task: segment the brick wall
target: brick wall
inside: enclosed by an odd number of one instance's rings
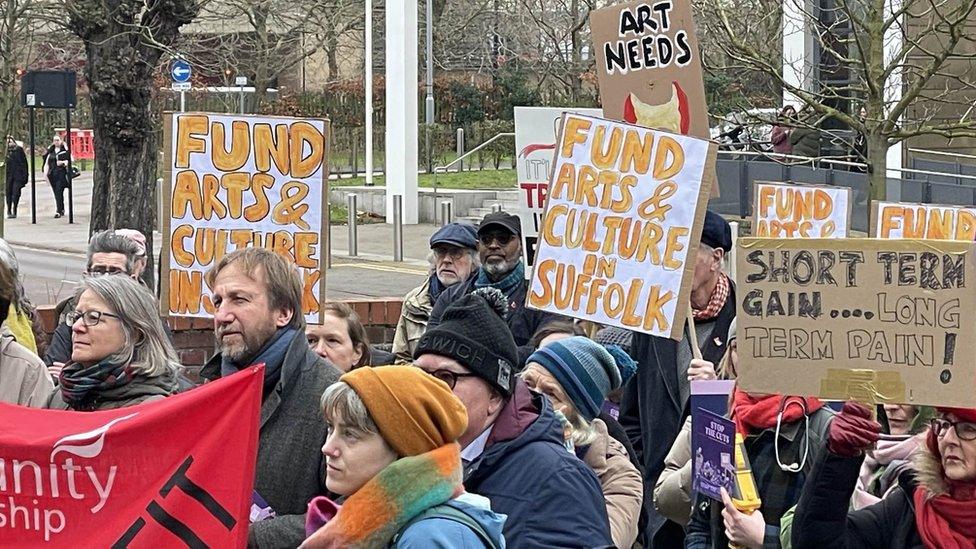
[[[180,317],[168,318],[168,324],[173,333],[174,345],[189,378],[195,381],[199,381],[199,370],[214,351],[213,322],[209,319],[200,319]],[[394,298],[378,298],[362,300],[345,300],[360,316],[371,342],[375,344],[385,344],[392,343],[396,325],[401,312],[402,299]],[[45,331],[49,336],[56,327],[55,305],[50,305],[37,308]]]

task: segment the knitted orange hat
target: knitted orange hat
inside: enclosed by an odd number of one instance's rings
[[[360,367],[345,374],[339,379],[351,386],[361,399],[386,442],[402,457],[420,455],[454,442],[466,430],[468,417],[464,406],[444,382],[413,366]]]

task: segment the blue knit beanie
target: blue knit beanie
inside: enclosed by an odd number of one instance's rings
[[[560,384],[583,418],[590,422],[598,416],[608,393],[621,386],[621,377],[615,359],[603,346],[583,336],[575,336],[554,342],[537,350],[528,358],[527,363],[536,362],[548,371]]]

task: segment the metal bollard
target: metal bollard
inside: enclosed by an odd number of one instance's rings
[[[499,213],[503,211],[503,208],[501,204],[494,204],[492,207],[492,212],[495,213]]]
[[[402,195],[394,195],[393,200],[393,220],[394,242],[394,261],[399,262],[403,262],[403,241],[402,218]]]
[[[448,201],[444,201],[440,203],[440,209],[442,225],[446,225],[453,222],[452,202]]]
[[[731,251],[726,257],[728,262],[727,271],[731,275],[732,280],[736,280],[736,268],[737,244],[739,229],[739,222],[735,221],[730,222],[732,245]]]
[[[458,128],[456,135],[456,147],[457,157],[459,158],[463,156],[465,152],[464,139],[464,132],[463,128]],[[458,171],[463,171],[463,160],[458,162]]]
[[[354,192],[347,195],[347,205],[348,245],[349,256],[354,257],[358,255],[358,248],[357,225],[358,221],[357,210],[357,196]]]

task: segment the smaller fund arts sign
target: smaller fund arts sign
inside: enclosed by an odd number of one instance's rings
[[[263,367],[254,368],[168,399],[116,410],[85,413],[35,409],[0,403],[0,509],[0,547],[197,547],[245,547],[247,539],[257,443]]]
[[[303,282],[302,308],[308,322],[317,322],[325,293],[325,263],[328,246],[327,165],[329,150],[329,122],[325,120],[198,113],[178,113],[170,115],[163,129],[168,173],[163,207],[162,310],[165,316],[210,317],[215,307],[204,276],[225,254],[247,247],[263,247],[276,252],[296,267]]]

